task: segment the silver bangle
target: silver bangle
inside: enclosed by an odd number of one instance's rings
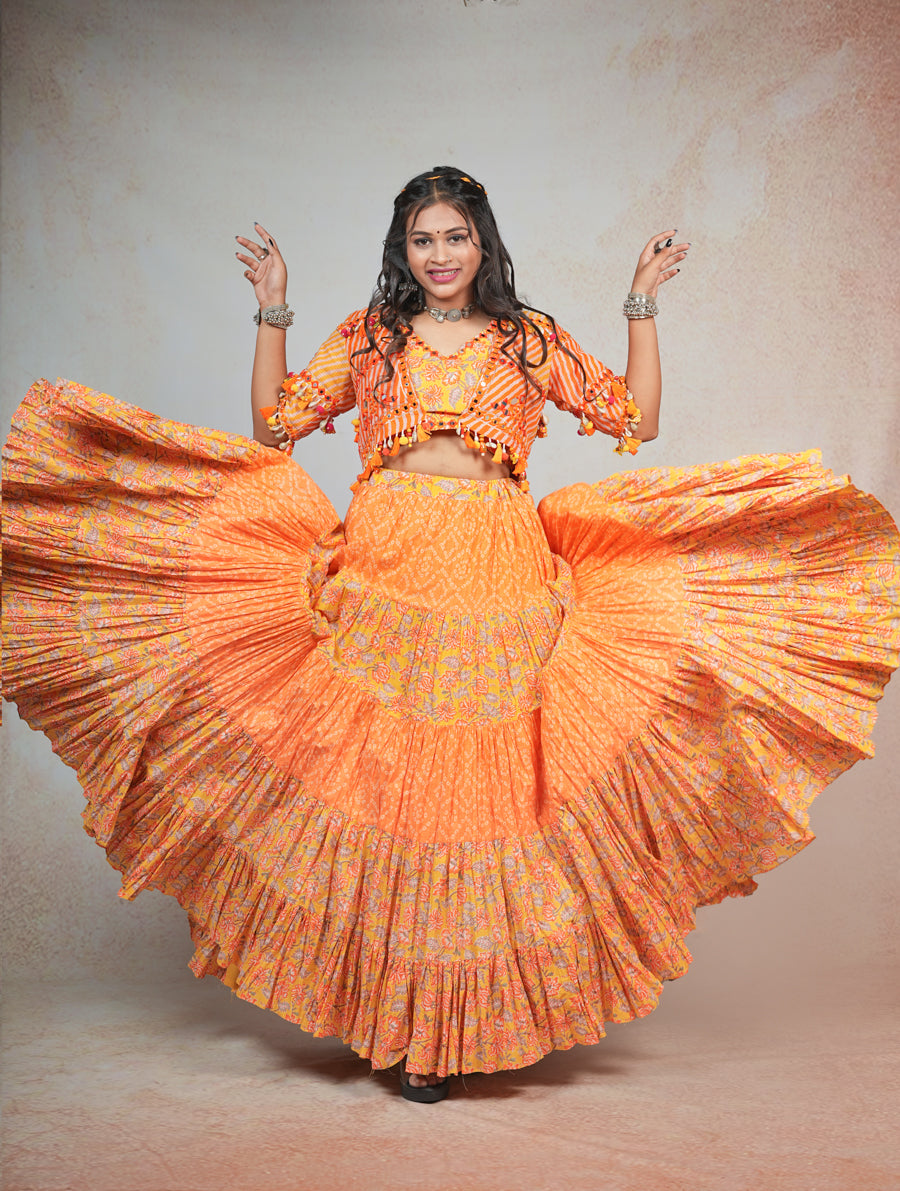
[[[295,313],[285,303],[259,309],[253,316],[253,321],[258,327],[263,321],[270,325],[286,329],[292,325]]]
[[[623,305],[623,313],[628,320],[656,317],[660,313],[655,299],[646,294],[630,292]]]

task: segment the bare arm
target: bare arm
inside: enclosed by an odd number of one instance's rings
[[[628,327],[629,345],[625,377],[627,385],[642,415],[641,421],[634,432],[635,437],[645,441],[657,437],[662,386],[661,370],[655,318],[629,319]],[[676,228],[653,237],[641,254],[632,284],[632,292],[646,294],[655,299],[660,285],[676,275],[679,270],[676,266],[685,258],[690,247],[689,243],[673,244]]]
[[[260,412],[260,408],[276,405],[287,370],[285,343],[286,333],[284,329],[261,322],[258,329],[251,381],[251,400],[254,438],[265,445],[276,446],[279,440],[269,428]],[[261,309],[286,302],[287,269],[274,238],[259,224],[254,224],[255,231],[261,239],[261,243],[238,236],[235,238],[245,251],[236,253],[237,258],[247,266],[244,275],[251,283]]]

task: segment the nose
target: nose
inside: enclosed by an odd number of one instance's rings
[[[432,258],[435,263],[444,263],[448,261],[450,257],[449,248],[448,244],[441,238],[435,238],[432,242]]]

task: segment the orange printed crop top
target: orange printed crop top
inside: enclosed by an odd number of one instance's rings
[[[413,442],[426,440],[437,430],[454,429],[472,449],[491,454],[495,462],[508,462],[512,478],[527,488],[524,476],[533,439],[546,435],[543,407],[546,398],[579,417],[581,434],[606,433],[618,439],[617,452],[636,453],[640,441],[633,433],[641,417],[623,380],[581,349],[570,335],[538,313],[528,312],[548,340],[547,359],[530,370],[537,387],[527,384],[517,364],[500,350],[505,333],[494,323],[451,356],[441,356],[412,333],[402,354],[393,356],[394,374],[387,383],[377,384],[386,373],[383,356],[368,349],[364,311],[357,311],[346,319],[319,349],[306,369],[285,378],[277,406],[261,410],[284,450],[322,425],[324,433],[334,433],[333,417],[357,406],[356,437],[364,470],[358,479],[364,480],[389,456]],[[538,334],[526,327],[528,359],[541,358]],[[382,351],[391,335],[370,315],[370,327]],[[561,341],[573,355],[558,350]],[[576,361],[585,369],[586,384]]]

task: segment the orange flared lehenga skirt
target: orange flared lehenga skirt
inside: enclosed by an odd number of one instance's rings
[[[356,493],[344,525],[308,475],[277,452],[243,438],[168,422],[75,385],[38,383],[20,409],[5,452],[5,692],[77,773],[86,795],[85,825],[121,872],[124,898],[150,886],[175,896],[187,912],[196,949],[191,967],[318,1035],[338,1035],[380,1069],[407,1055],[411,1071],[484,1071],[528,1065],[552,1049],[600,1040],[605,1025],[651,1012],[664,981],[684,974],[695,907],[754,890],[754,878],[808,844],[807,804],[838,773],[869,752],[875,704],[897,658],[897,529],[880,505],[807,455],[753,456],[707,467],[638,471],[564,489],[535,505],[515,484],[378,472]]]

